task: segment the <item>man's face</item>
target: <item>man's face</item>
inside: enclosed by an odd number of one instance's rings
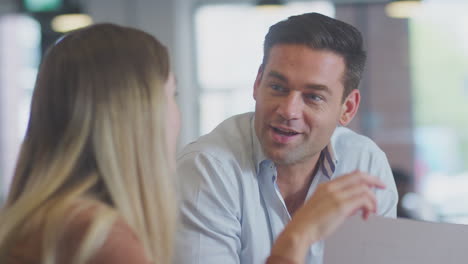
[[[272,46],[267,63],[260,68],[254,87],[254,97],[256,101],[255,120],[255,130],[266,156],[277,164],[288,165],[308,162],[315,159],[327,145],[334,130],[339,123],[344,125],[350,122],[356,111],[359,103],[359,92],[355,89],[343,102],[343,75],[345,71],[344,58],[330,51],[312,49],[304,45],[286,44]]]

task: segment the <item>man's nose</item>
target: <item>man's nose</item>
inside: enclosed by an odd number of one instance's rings
[[[284,119],[287,120],[291,120],[298,119],[300,116],[302,111],[303,105],[302,97],[301,97],[300,93],[291,92],[291,93],[281,99],[277,109],[277,113]]]

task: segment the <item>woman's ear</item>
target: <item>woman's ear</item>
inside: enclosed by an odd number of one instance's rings
[[[343,102],[340,116],[339,123],[340,125],[345,126],[350,123],[356,114],[359,107],[360,99],[360,93],[358,89],[353,89],[348,95]]]

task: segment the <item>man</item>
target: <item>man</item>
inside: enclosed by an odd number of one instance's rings
[[[286,243],[276,241],[285,228],[289,230],[307,222],[300,223],[296,218],[303,218],[306,213],[315,214],[309,218],[313,221],[326,214],[319,205],[339,199],[346,201],[365,196],[377,203],[376,214],[396,217],[397,192],[385,154],[369,139],[343,127],[353,119],[359,106],[360,94],[357,90],[365,62],[361,35],[355,28],[343,22],[315,13],[310,13],[289,18],[272,26],[265,38],[264,57],[255,81],[253,95],[256,102],[255,113],[248,113],[233,117],[223,122],[209,134],[188,145],[180,154],[177,163],[181,187],[181,226],[177,236],[175,263],[263,263],[271,253],[280,252],[278,244],[288,247]],[[325,234],[309,241],[314,244],[296,261],[310,263],[322,263],[323,242]],[[377,185],[362,183],[363,172],[375,176],[386,184],[385,190],[368,191]],[[319,184],[329,191],[320,202],[310,201]],[[356,178],[362,185],[339,189],[340,179]],[[335,226],[334,217],[330,217],[323,225]],[[359,206],[349,210],[348,214],[365,206]],[[338,204],[336,212],[345,207]]]

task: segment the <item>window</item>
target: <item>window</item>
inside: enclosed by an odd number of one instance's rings
[[[0,111],[0,147],[0,202],[5,195],[11,180],[19,149],[22,140],[26,129],[29,116],[30,103],[40,57],[40,46],[41,32],[39,23],[30,17],[19,15],[9,15],[0,18]]]
[[[468,149],[468,18],[465,13],[468,8],[468,4],[463,1],[429,1],[424,3],[417,15],[410,20],[410,34],[413,87],[413,95],[415,123],[416,158],[415,176],[418,189],[422,196],[433,205],[440,221],[468,224]]]

